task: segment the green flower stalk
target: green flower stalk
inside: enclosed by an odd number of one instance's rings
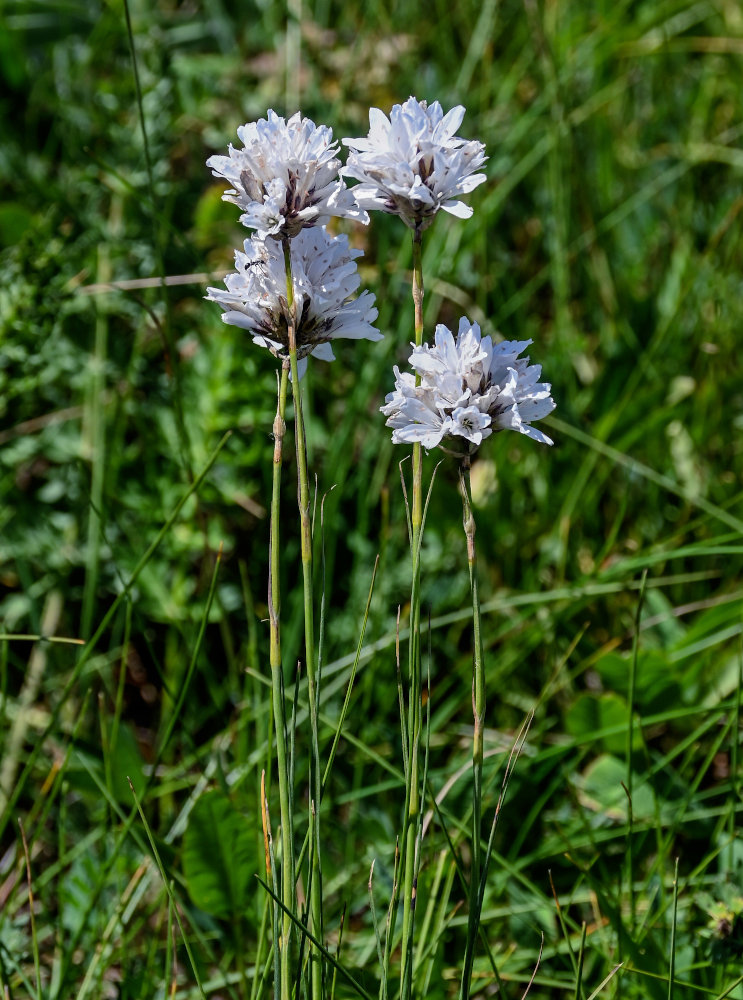
[[[290,804],[289,773],[286,742],[286,726],[280,631],[280,500],[285,414],[289,372],[289,361],[282,364],[278,393],[277,410],[273,426],[274,440],[269,561],[269,592],[268,596],[270,636],[269,658],[271,671],[273,716],[276,739],[282,850],[281,873],[281,896],[283,905],[295,912],[295,886],[293,836],[293,818]],[[288,1000],[290,994],[291,972],[290,964],[292,925],[289,916],[284,912],[282,921],[281,942],[275,942],[274,947],[280,950],[281,1000]]]
[[[422,689],[421,670],[420,609],[420,557],[423,503],[422,468],[422,446],[415,442],[412,455],[413,480],[412,485],[411,516],[412,574],[409,649],[408,768],[406,796],[407,802],[404,835],[404,862],[402,952],[402,997],[409,996],[412,984],[413,962],[412,944],[414,933],[417,878],[416,852],[421,812],[419,761]],[[424,290],[422,268],[422,245],[420,228],[413,232],[413,282],[412,291],[414,306],[415,344],[419,347],[423,341],[423,304]]]
[[[377,315],[373,295],[365,291],[354,298],[360,282],[355,260],[362,252],[349,249],[347,237],[332,237],[323,226],[332,217],[345,217],[368,223],[368,215],[359,208],[338,172],[340,163],[331,130],[297,114],[286,120],[269,110],[268,117],[237,129],[243,148],[229,148],[229,156],[211,156],[207,165],[232,185],[223,196],[244,211],[240,221],[257,232],[235,254],[236,270],[225,279],[225,289],[209,288],[207,297],[222,306],[224,322],[247,330],[255,344],[266,348],[282,362],[279,397],[275,422],[269,594],[270,659],[281,818],[281,902],[283,909],[280,938],[273,943],[281,954],[274,986],[277,997],[289,1000],[297,972],[292,967],[292,917],[297,915],[291,765],[287,755],[286,722],[280,632],[279,502],[286,399],[290,378],[294,405],[304,602],[305,656],[309,693],[312,755],[309,818],[310,838],[309,929],[315,941],[323,942],[319,815],[321,779],[317,726],[317,678],[315,650],[310,497],[300,383],[310,356],[333,361],[332,342],[340,338],[381,340],[381,335],[372,325]],[[311,944],[311,998],[321,1000],[324,991],[321,948]]]
[[[473,798],[472,861],[469,892],[468,932],[459,1000],[468,999],[480,915],[482,867],[481,845],[483,733],[486,698],[475,540],[475,527],[470,480],[471,456],[484,439],[499,429],[510,428],[548,445],[552,440],[530,424],[555,409],[549,384],[539,382],[542,368],[519,356],[531,341],[494,343],[490,337],[481,337],[479,326],[462,317],[456,340],[447,326],[437,325],[433,346],[417,341],[409,360],[415,374],[396,370],[395,388],[381,408],[393,430],[393,442],[413,444],[414,449],[439,447],[461,458],[459,485],[462,501],[473,614]]]
[[[312,531],[310,513],[310,496],[300,378],[298,369],[296,315],[290,241],[286,237],[282,242],[285,266],[288,326],[287,330],[294,408],[298,482],[298,502],[300,521],[302,572],[303,581],[305,652],[311,727],[312,757],[310,768],[310,813],[309,817],[310,839],[310,930],[318,941],[323,941],[320,842],[320,821],[321,779],[317,723],[317,682],[315,654]],[[323,974],[322,955],[313,943],[310,947],[311,993],[314,1000],[323,1000]]]
[[[459,474],[459,483],[463,509],[463,525],[466,541],[473,616],[473,668],[472,701],[474,721],[473,732],[473,793],[472,856],[469,893],[468,931],[460,994],[461,1000],[468,998],[479,920],[479,893],[482,863],[481,858],[482,779],[483,763],[483,731],[486,703],[481,626],[481,616],[476,563],[475,534],[476,528],[471,496],[471,458],[468,451],[461,459]]]
[[[415,348],[423,345],[423,312],[422,234],[441,209],[461,218],[469,217],[473,210],[457,199],[485,181],[485,174],[475,173],[485,161],[484,147],[480,142],[464,140],[455,135],[466,111],[461,105],[444,114],[438,101],[430,105],[411,96],[404,104],[393,106],[389,119],[378,109],[371,109],[368,137],[342,140],[351,150],[343,175],[362,182],[351,190],[360,208],[398,215],[413,232],[413,285]],[[412,564],[409,657],[409,701],[408,705],[406,795],[402,861],[403,903],[401,994],[403,1000],[411,994],[413,974],[413,944],[418,872],[421,804],[419,762],[421,727],[420,574],[420,556],[423,519],[422,441],[413,441],[412,461],[413,475],[410,517]]]

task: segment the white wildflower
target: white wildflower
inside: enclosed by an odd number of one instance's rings
[[[440,208],[461,218],[471,217],[472,209],[456,198],[471,191],[486,179],[484,174],[475,172],[485,163],[484,145],[477,141],[467,141],[455,135],[466,109],[459,105],[444,115],[439,101],[430,105],[411,97],[403,104],[393,106],[389,119],[377,108],[370,109],[370,130],[367,138],[344,138],[343,142],[351,151],[341,174],[362,182],[351,190],[360,208],[398,214],[409,227],[420,231],[426,228]]]
[[[380,409],[388,418],[386,422],[393,430],[393,443],[419,443],[429,450],[436,447],[452,426],[452,419],[439,408],[434,394],[422,390],[411,373],[402,373],[394,366],[396,390],[386,397],[386,402]]]
[[[451,419],[452,423],[448,433],[452,436],[462,436],[476,446],[480,445],[484,437],[490,436],[490,416],[486,413],[482,413],[475,404],[467,407],[456,407],[452,412]]]
[[[456,339],[445,325],[436,326],[434,345],[414,346],[409,362],[418,374],[402,373],[395,367],[395,390],[388,395],[382,409],[393,432],[393,443],[419,442],[428,449],[440,445],[444,439],[461,437],[468,441],[470,450],[495,431],[510,427],[546,445],[554,442],[530,423],[549,414],[555,407],[550,384],[539,382],[542,366],[529,364],[529,357],[518,357],[532,341],[506,341],[494,344],[490,337],[481,337],[479,326],[462,317]]]
[[[237,131],[244,148],[236,149],[230,144],[228,156],[213,155],[207,161],[215,176],[224,177],[232,186],[222,197],[245,210],[239,221],[255,230],[260,238],[292,238],[303,228],[324,225],[330,218],[343,216],[367,223],[368,215],[358,207],[354,198],[339,175],[338,143],[333,141],[331,128],[317,125],[297,112],[287,121],[269,109],[268,118],[240,126]]]
[[[330,343],[338,338],[380,340],[383,335],[372,325],[378,314],[373,293],[364,290],[356,299],[351,297],[359,288],[360,280],[355,260],[363,251],[350,249],[347,236],[331,237],[323,227],[302,230],[290,243],[294,302],[293,309],[300,377],[304,372],[309,354],[324,360],[335,360]],[[236,271],[225,277],[226,289],[209,288],[206,298],[219,304],[223,310],[222,321],[248,330],[256,344],[265,347],[282,360],[288,357],[288,328],[290,313],[288,304],[284,255],[281,244],[274,240],[263,242],[254,237],[245,241],[244,250],[235,252]]]

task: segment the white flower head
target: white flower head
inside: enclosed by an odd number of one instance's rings
[[[362,255],[362,251],[349,249],[347,236],[331,237],[323,227],[300,231],[290,244],[294,302],[291,314],[288,303],[285,264],[282,245],[274,240],[264,242],[254,237],[245,241],[244,250],[235,252],[236,271],[225,277],[226,289],[209,288],[206,298],[219,304],[223,310],[222,321],[248,330],[256,344],[265,347],[282,360],[288,358],[288,326],[291,317],[295,324],[300,377],[305,371],[309,354],[324,360],[334,360],[331,342],[339,338],[381,340],[383,335],[372,325],[378,314],[373,293],[365,291],[353,299],[360,283],[355,258]]]
[[[464,106],[457,106],[444,115],[439,101],[431,105],[411,97],[403,104],[392,107],[389,120],[378,108],[370,109],[370,130],[367,138],[344,138],[343,142],[351,151],[341,174],[362,182],[351,190],[361,209],[379,210],[400,216],[409,227],[420,231],[427,228],[440,208],[461,218],[471,217],[472,209],[457,199],[475,188],[486,179],[485,174],[476,172],[487,160],[482,143],[463,139],[455,135],[465,113]]]
[[[395,369],[395,390],[387,396],[381,409],[393,431],[392,440],[396,443],[419,442],[428,449],[438,446],[446,439],[465,438],[469,452],[495,431],[510,428],[551,446],[552,440],[530,424],[550,413],[555,407],[550,384],[539,382],[542,366],[530,365],[528,357],[519,357],[532,341],[504,341],[494,345],[490,337],[481,337],[479,325],[462,317],[456,339],[445,325],[436,326],[434,345],[413,346],[410,363],[418,376]]]
[[[317,125],[297,112],[287,121],[269,109],[268,118],[240,126],[237,131],[244,148],[236,149],[230,144],[228,156],[213,155],[206,162],[216,176],[225,178],[231,185],[222,197],[245,210],[239,220],[249,228],[256,230],[259,237],[292,238],[303,228],[325,225],[331,217],[348,217],[368,224],[368,215],[361,209],[339,175],[338,143],[333,141],[331,128]]]

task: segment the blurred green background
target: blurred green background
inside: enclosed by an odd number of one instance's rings
[[[135,776],[181,900],[202,972],[218,995],[243,996],[240,975],[252,962],[264,899],[249,878],[229,907],[202,890],[214,816],[245,837],[245,872],[262,871],[258,784],[268,730],[266,565],[276,362],[203,300],[247,234],[203,162],[269,108],[331,125],[337,138],[366,134],[369,110],[416,97],[468,108],[460,134],[486,143],[488,182],[470,195],[471,221],[440,216],[424,236],[425,330],[467,316],[507,339],[532,338],[531,357],[554,387],[553,450],[508,433],[487,440],[473,469],[488,678],[486,816],[493,811],[512,734],[532,706],[537,714],[502,813],[486,906],[487,936],[514,997],[529,979],[544,932],[544,957],[531,996],[589,996],[620,960],[628,965],[602,995],[664,996],[671,921],[673,858],[681,859],[677,976],[714,996],[735,978],[741,956],[738,726],[741,614],[743,241],[743,8],[734,0],[501,0],[353,5],[327,1],[131,4],[107,3],[5,1],[0,8],[0,690],[3,721],[0,970],[14,997],[36,980],[18,815],[30,840],[44,996],[154,996],[167,987],[168,900],[156,876],[128,910],[130,881],[148,850],[142,833],[121,833],[132,800],[123,776]],[[306,384],[311,460],[324,506],[325,752],[340,709],[377,553],[380,560],[360,668],[324,811],[329,935],[348,904],[348,962],[377,976],[365,885],[374,856],[383,896],[402,810],[394,639],[397,608],[409,600],[409,559],[398,467],[405,450],[393,447],[378,409],[413,338],[409,235],[398,219],[375,217],[369,227],[341,226],[364,252],[361,284],[377,293],[383,343],[340,343],[335,364],[313,363]],[[437,793],[467,764],[471,731],[469,589],[455,463],[443,460],[431,496],[423,555],[424,615],[430,614],[431,783]],[[287,687],[302,644],[296,508],[290,465],[282,498]],[[228,430],[230,439],[103,628],[98,628],[140,560]],[[461,912],[440,933],[432,990],[455,994]],[[628,691],[641,573],[649,571],[638,639],[635,733],[628,761]],[[455,782],[443,800],[447,816],[466,818],[469,776]],[[95,648],[6,638],[23,634],[92,638]],[[446,842],[434,822],[426,848],[429,881]],[[575,982],[581,923],[588,926],[583,988]],[[626,778],[635,771],[634,834],[627,834]],[[297,787],[306,785],[302,733],[297,748]],[[482,991],[493,983],[489,962],[477,957]],[[730,913],[731,934],[720,934],[719,907]],[[179,951],[181,990],[193,981]],[[558,920],[547,871],[563,904]]]

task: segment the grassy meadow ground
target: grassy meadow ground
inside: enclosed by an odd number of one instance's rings
[[[651,1000],[743,997],[743,855],[740,742],[743,473],[743,10],[737,0],[483,0],[348,4],[319,0],[130,4],[141,109],[124,6],[117,0],[9,0],[0,7],[0,933],[0,992],[6,998],[248,998],[272,993],[255,959],[267,904],[259,796],[270,731],[266,581],[276,363],[202,299],[246,234],[203,162],[270,107],[331,125],[337,138],[366,134],[369,105],[388,109],[410,95],[468,108],[460,134],[486,142],[488,181],[467,198],[475,213],[466,223],[442,214],[424,236],[425,332],[466,315],[509,340],[530,338],[558,407],[544,423],[554,449],[506,432],[486,441],[473,468],[487,681],[484,817],[489,828],[510,748],[528,712],[535,712],[498,821],[484,910],[472,994],[519,1000],[536,968],[530,998]],[[373,859],[377,919],[385,916],[404,801],[395,652],[396,610],[405,628],[411,575],[398,461],[378,409],[412,340],[409,236],[397,219],[376,217],[368,228],[342,223],[353,244],[363,248],[362,283],[377,294],[383,343],[340,342],[334,364],[312,363],[306,384],[310,461],[324,505],[318,594],[324,582],[325,634],[320,742],[326,760],[347,690],[377,554],[379,562],[359,664],[322,808],[326,939],[343,966],[375,997],[379,973],[367,884]],[[456,997],[468,914],[453,855],[466,875],[469,856],[472,650],[467,566],[455,463],[445,460],[436,473],[423,542],[424,667],[430,666],[429,787],[440,803],[423,842],[415,996]],[[289,696],[303,637],[293,465],[287,462],[283,491],[284,655]],[[296,805],[300,837],[306,824],[307,696],[297,690]],[[82,639],[85,645],[33,640],[38,635]],[[339,974],[334,996],[356,996]],[[276,841],[276,788],[268,790]],[[147,822],[134,810],[130,776]],[[427,479],[442,456],[426,456]]]

